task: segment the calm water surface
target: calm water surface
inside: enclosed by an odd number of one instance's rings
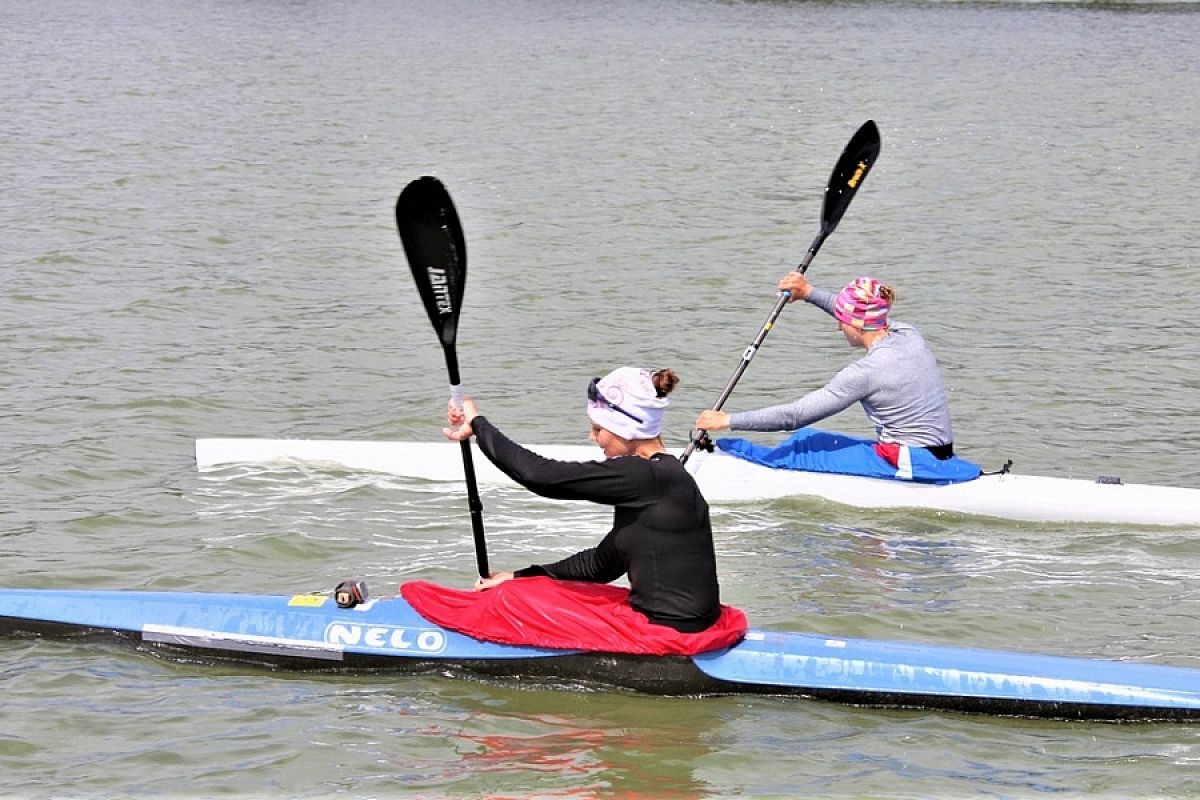
[[[384,594],[413,577],[466,586],[475,566],[462,486],[296,467],[238,467],[197,475],[191,445],[205,436],[435,439],[446,394],[443,360],[411,285],[390,216],[397,191],[416,175],[437,174],[451,189],[466,228],[471,269],[458,349],[465,382],[497,423],[527,442],[583,442],[582,390],[589,377],[624,363],[672,366],[685,378],[670,421],[672,445],[682,444],[695,413],[713,400],[774,302],[774,279],[798,261],[818,230],[821,192],[840,148],[864,119],[876,119],[884,139],[881,160],[808,274],[826,288],[870,272],[899,288],[898,317],[919,325],[936,349],[951,391],[958,448],[993,469],[1011,457],[1019,472],[1200,487],[1200,345],[1187,332],[1197,292],[1198,136],[1200,9],[1190,4],[559,2],[220,1],[165,3],[0,0],[0,175],[0,353],[0,565],[6,586],[284,592],[324,589],[353,574]],[[32,640],[0,642],[0,794],[15,797],[1200,797],[1200,727],[1085,724],[862,709],[768,698],[679,699],[424,677],[319,676],[171,661],[128,647]],[[1200,530],[1042,525],[913,512],[874,512],[789,500],[714,510],[724,597],[760,626],[1200,666]],[[500,569],[564,555],[600,539],[607,514],[495,487],[484,492],[492,562]],[[800,306],[788,309],[727,407],[749,408],[817,386],[853,356],[825,317]],[[866,435],[863,414],[852,408],[829,426]]]

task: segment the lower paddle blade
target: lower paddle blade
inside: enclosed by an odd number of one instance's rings
[[[874,164],[881,149],[880,133],[874,121],[868,120],[861,126],[848,143],[834,168],[827,186],[822,211],[822,231],[826,236],[834,230],[864,179]]]
[[[437,178],[426,176],[410,182],[399,195],[395,211],[397,227],[414,280],[427,313],[444,347],[453,347],[456,338],[457,325],[465,287],[467,263],[465,240],[456,210],[444,185]]]

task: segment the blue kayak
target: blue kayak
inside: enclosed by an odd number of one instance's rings
[[[267,596],[244,594],[0,589],[0,634],[9,636],[112,637],[136,641],[167,653],[303,670],[461,674],[621,687],[656,694],[701,696],[746,693],[796,696],[878,707],[947,709],[968,712],[1067,719],[1126,720],[1200,720],[1200,669],[1088,659],[751,629],[736,646],[695,656],[639,656],[523,647],[483,642],[429,623],[401,597],[373,598],[351,608],[340,607],[329,594]]]

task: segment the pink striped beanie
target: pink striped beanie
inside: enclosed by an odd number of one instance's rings
[[[833,308],[834,315],[840,322],[865,331],[878,330],[888,326],[888,314],[892,305],[891,301],[881,295],[882,284],[873,278],[861,277],[854,280],[839,292],[835,298]]]

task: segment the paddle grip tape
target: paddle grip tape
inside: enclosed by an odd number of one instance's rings
[[[463,408],[464,390],[461,384],[451,384],[451,400],[457,410],[461,411]]]

